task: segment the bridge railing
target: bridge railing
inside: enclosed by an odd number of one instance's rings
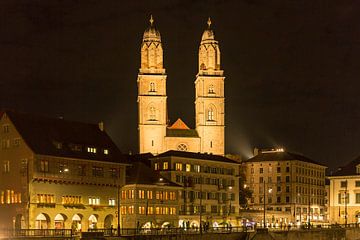
[[[14,229],[16,230],[10,229],[2,229],[4,230],[0,230],[0,239],[2,237],[1,236],[6,237],[71,237],[75,234],[73,230],[71,229]]]
[[[239,232],[243,232],[247,230],[242,227],[212,227],[204,228],[200,230],[200,228],[177,228],[169,227],[171,228],[165,227],[167,228],[138,228],[140,229],[132,228],[124,228],[120,229],[120,233],[119,235],[123,236],[146,235],[173,235],[196,234],[205,233],[203,234],[210,233],[224,233]],[[92,229],[88,231],[97,232],[103,232],[105,236],[118,236],[117,229]]]

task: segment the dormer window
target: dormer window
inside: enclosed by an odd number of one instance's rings
[[[5,124],[7,125],[3,125],[2,129],[3,127],[3,133],[9,133],[9,125]]]
[[[87,150],[87,152],[92,153],[96,153],[96,148],[94,147],[88,147]]]
[[[53,143],[56,149],[62,149],[62,143],[57,141],[54,141]]]
[[[108,149],[104,149],[103,152],[106,156],[107,155],[109,154],[109,150]]]

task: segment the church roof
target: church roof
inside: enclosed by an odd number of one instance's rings
[[[53,118],[7,110],[5,112],[25,142],[35,154],[47,155],[59,157],[65,157],[100,161],[121,162],[126,163],[128,162],[118,148],[105,131],[100,129],[98,124],[85,123],[65,120],[58,118]],[[86,151],[88,147],[96,148],[96,153]],[[104,154],[106,149],[108,153]]]
[[[184,137],[191,138],[195,137],[198,138],[199,136],[196,130],[194,129],[190,129],[179,117],[171,126],[166,129],[166,137]]]
[[[203,32],[202,37],[202,41],[211,40],[215,40],[215,38],[213,30],[210,28],[211,24],[211,19],[209,18],[207,22],[208,26],[208,28]]]
[[[222,162],[230,163],[239,164],[238,162],[223,156],[219,155],[210,154],[206,153],[200,153],[181,151],[170,150],[168,151],[155,156],[156,157],[172,157],[172,156],[176,157],[189,158],[199,160],[206,160]]]
[[[166,137],[176,137],[193,138],[198,138],[199,136],[196,130],[194,129],[171,129],[167,128],[166,131]]]
[[[184,129],[182,130],[187,129],[185,130],[191,129],[179,118],[169,127],[167,128],[170,129]]]
[[[145,31],[143,35],[143,41],[152,41],[161,42],[161,37],[160,33],[156,27],[155,28],[154,20],[152,16],[152,14],[150,20],[150,25]]]

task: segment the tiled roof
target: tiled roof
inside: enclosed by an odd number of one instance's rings
[[[222,162],[230,163],[239,164],[239,163],[235,161],[230,159],[223,156],[210,154],[200,153],[189,152],[183,151],[179,151],[171,150],[160,154],[154,157],[169,157],[173,156],[178,157],[195,159],[200,160],[208,160]]]
[[[304,156],[299,154],[287,152],[286,151],[280,152],[282,151],[275,151],[273,152],[261,153],[261,152],[257,155],[245,161],[246,162],[254,162],[273,161],[287,161],[296,160],[311,163],[323,166],[326,166],[323,164],[319,163]]]
[[[131,167],[127,167],[126,174],[126,184],[138,184],[151,185],[172,186],[180,187],[181,186],[175,183],[174,183],[167,179],[163,177],[157,172],[156,172],[142,162],[133,162]]]
[[[167,128],[166,131],[166,137],[187,137],[191,138],[195,137],[199,137],[199,136],[196,130],[192,129],[171,129]]]
[[[126,158],[123,156],[118,148],[105,131],[101,131],[98,124],[94,124],[70,121],[62,119],[45,117],[36,115],[21,113],[13,111],[5,111],[28,146],[37,154],[74,158],[116,162],[127,162]],[[96,153],[90,153],[86,151],[88,147],[96,148]],[[104,149],[108,149],[108,154],[104,154]],[[78,149],[74,149],[75,145]]]
[[[176,122],[172,124],[173,125],[167,128],[170,129],[184,129],[182,130],[187,129],[185,130],[189,129],[190,129],[179,117]]]
[[[339,167],[337,171],[330,176],[347,176],[360,175],[356,173],[356,166],[360,164],[360,157],[358,157],[346,165],[342,167]]]

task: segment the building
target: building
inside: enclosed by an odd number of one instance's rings
[[[117,223],[115,219],[118,189],[125,184],[125,174],[126,160],[105,131],[103,124],[90,124],[56,119],[9,111],[5,111],[0,116],[0,140],[1,144],[0,157],[2,168],[0,172],[0,228],[58,229],[63,228],[85,231],[90,228],[109,228]]]
[[[139,141],[140,153],[145,153],[150,152],[155,155],[171,150],[175,150],[206,153],[211,153],[224,156],[225,137],[224,133],[225,123],[224,76],[221,69],[219,44],[215,39],[210,19],[208,21],[208,27],[203,33],[199,48],[199,63],[198,72],[195,82],[195,109],[196,129],[190,129],[180,118],[170,126],[168,120],[166,82],[167,78],[166,71],[163,64],[163,51],[160,33],[156,28],[152,17],[150,18],[150,25],[144,32],[141,48],[141,64],[137,80],[138,87]]]
[[[230,159],[218,155],[195,153],[171,150],[158,155],[150,159],[152,168],[157,171],[165,178],[182,186],[179,201],[180,208],[179,217],[179,227],[199,227],[201,223],[216,227],[225,224],[238,225],[239,203],[239,163]]]
[[[252,190],[253,195],[248,204],[251,209],[258,210],[266,210],[266,222],[268,225],[295,224],[310,222],[324,221],[325,211],[324,213],[325,203],[325,166],[301,155],[288,152],[281,149],[274,150],[267,150],[259,151],[256,156],[245,161],[246,173],[246,185]],[[263,218],[257,222],[263,224]]]
[[[132,166],[127,168],[126,185],[122,187],[121,196],[121,207],[120,214],[123,228],[141,228],[145,229],[154,227],[158,228],[171,227],[177,226],[179,218],[178,214],[179,210],[179,193],[181,189],[181,186],[170,181],[165,178],[140,161],[133,162]]]
[[[328,177],[330,180],[329,211],[331,223],[337,223],[341,224],[352,223],[360,223],[360,156],[345,166],[338,169],[333,175]]]

